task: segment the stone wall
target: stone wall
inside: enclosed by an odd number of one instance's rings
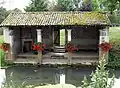
[[[22,50],[22,39],[24,38],[28,38],[29,35],[31,39],[33,39],[34,42],[37,42],[37,33],[36,29],[42,29],[42,40],[45,45],[46,43],[46,48],[51,48],[53,45],[53,31],[54,27],[47,26],[45,27],[38,28],[34,27],[11,27],[10,29],[14,30],[14,45],[13,43],[14,49],[14,53],[16,54],[21,52]],[[72,29],[72,43],[76,45],[79,45],[81,49],[82,48],[86,48],[84,49],[93,48],[98,48],[99,40],[99,30],[97,28],[93,27],[75,27],[73,28]]]
[[[10,28],[10,30],[13,30],[13,52],[15,55],[19,53],[21,48],[20,33],[20,29],[17,27],[13,27],[15,28]]]
[[[52,47],[53,45],[53,35],[52,34],[53,32],[51,31],[54,29],[48,26],[47,27],[43,27],[42,30],[42,40],[45,45],[46,43],[46,48]]]
[[[99,30],[94,27],[77,27],[73,29],[72,30],[72,42],[76,45],[78,45],[82,48],[86,48],[84,49],[91,48],[97,48],[99,43]]]

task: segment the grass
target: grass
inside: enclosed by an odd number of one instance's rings
[[[110,31],[109,29],[110,33],[109,31],[110,35],[110,41],[118,41],[116,42],[120,41],[120,27],[110,27]]]
[[[0,43],[3,43],[3,35],[0,35]]]

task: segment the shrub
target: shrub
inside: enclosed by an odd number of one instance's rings
[[[108,66],[114,68],[112,67],[117,68],[115,67],[119,68],[120,66],[120,36],[119,38],[120,34],[119,31],[120,33],[120,27],[111,27],[110,30],[109,34],[110,32],[110,43],[112,44],[112,48],[109,53]]]
[[[4,51],[0,49],[0,65],[1,67],[5,66],[5,62]]]
[[[117,40],[113,41],[111,41],[112,47],[112,48],[109,53],[108,65],[106,65],[113,68],[117,68],[115,67],[119,68],[120,66],[120,42]]]
[[[82,88],[112,88],[112,87],[114,84],[114,74],[110,83],[108,83],[108,72],[109,71],[105,70],[105,58],[101,58],[100,64],[99,64],[94,73],[92,71],[90,82],[88,81],[86,77],[85,76],[83,82],[82,80],[83,83]]]

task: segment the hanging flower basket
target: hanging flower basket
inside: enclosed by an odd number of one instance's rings
[[[99,46],[102,50],[104,53],[109,51],[112,47],[112,45],[111,44],[106,42],[101,42],[103,43],[99,44]]]
[[[33,43],[32,41],[32,50],[37,51],[44,51],[45,48],[45,44],[41,43],[42,42],[37,43]]]
[[[75,45],[71,42],[70,41],[67,45],[66,43],[66,51],[70,52],[71,53],[76,50],[78,50],[78,48],[74,46]]]

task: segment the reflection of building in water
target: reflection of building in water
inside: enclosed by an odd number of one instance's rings
[[[5,73],[5,69],[0,69],[0,88],[2,88],[2,83],[5,81],[6,77]]]

